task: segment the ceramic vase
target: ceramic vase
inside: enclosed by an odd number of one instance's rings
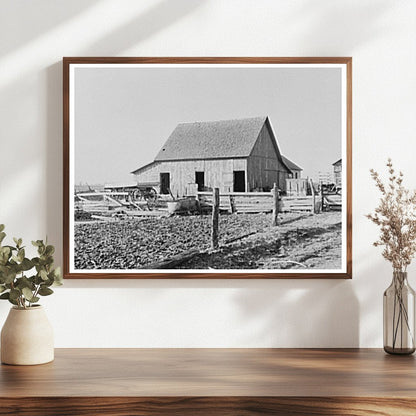
[[[5,364],[16,365],[34,365],[47,363],[54,360],[54,339],[52,327],[42,306],[37,305],[24,309],[20,309],[16,307],[11,308],[8,315],[1,332],[1,362]]]

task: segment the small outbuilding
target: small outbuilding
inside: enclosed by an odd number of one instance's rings
[[[194,195],[196,191],[210,190],[215,187],[219,188],[221,193],[234,192],[269,191],[276,182],[281,191],[286,192],[286,179],[300,173],[301,168],[281,155],[269,117],[261,117],[227,120],[184,123],[178,124],[152,162],[133,171],[139,184],[157,183],[161,194],[171,194],[175,197]]]
[[[334,179],[336,187],[341,188],[342,186],[342,159],[340,159],[333,163],[333,165]]]
[[[294,179],[300,179],[302,174],[303,169],[293,162],[284,156],[282,154],[282,157],[284,164],[288,167],[291,172],[291,173],[289,176],[289,178]]]

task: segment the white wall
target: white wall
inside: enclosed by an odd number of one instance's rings
[[[382,293],[391,278],[390,267],[371,244],[378,231],[363,216],[375,207],[377,194],[367,172],[371,166],[381,170],[388,155],[404,171],[409,187],[416,187],[415,163],[416,57],[416,2],[392,0],[204,0],[119,1],[115,0],[0,0],[0,222],[6,223],[8,232],[29,241],[47,235],[50,241],[57,244],[59,263],[62,255],[62,75],[61,56],[353,56],[353,204],[354,208],[353,251],[354,273],[352,281],[298,280],[255,281],[225,280],[69,281],[43,303],[56,330],[56,347],[378,347],[382,345]],[[0,306],[0,325],[5,320],[9,305],[5,301]],[[416,286],[414,266],[409,280]]]

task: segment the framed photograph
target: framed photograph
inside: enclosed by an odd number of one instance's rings
[[[64,155],[64,278],[75,278],[352,278],[352,205],[351,170],[352,88],[351,83],[352,57],[300,58],[111,58],[63,58]]]

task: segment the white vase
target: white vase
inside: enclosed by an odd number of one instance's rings
[[[53,329],[42,306],[38,305],[25,309],[19,309],[13,306],[10,310],[1,332],[1,362],[5,364],[18,365],[32,365],[48,363],[54,360],[54,342]]]

